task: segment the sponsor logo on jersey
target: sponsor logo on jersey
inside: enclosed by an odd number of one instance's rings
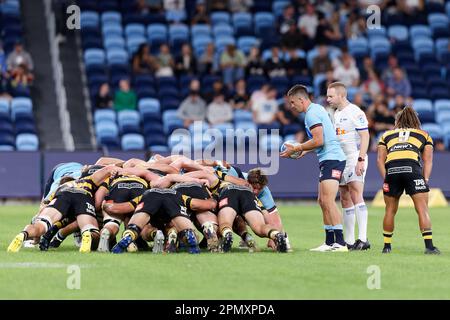
[[[340,179],[341,177],[342,172],[339,170],[337,170],[333,169],[332,172],[332,177],[336,179]]]

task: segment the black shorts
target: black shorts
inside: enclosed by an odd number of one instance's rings
[[[132,200],[137,197],[141,196],[147,189],[142,183],[134,181],[124,181],[116,183],[109,191],[109,194],[105,198],[105,200],[112,200],[116,203],[121,203],[128,202]]]
[[[346,165],[346,161],[330,160],[326,160],[319,163],[320,172],[319,181],[327,180],[331,179],[340,182],[342,174],[344,170]]]
[[[261,205],[259,201],[255,196],[252,191],[252,190],[246,187],[242,186],[231,185],[222,190],[220,193],[218,201],[219,201],[219,212],[222,208],[229,207],[235,210],[238,215],[244,216],[247,212],[255,210],[261,212],[262,212]]]
[[[206,186],[203,185],[198,183],[179,183],[171,187],[171,188],[184,195],[188,196],[192,198],[205,200],[211,198]],[[191,218],[195,217],[195,212],[188,208],[188,213],[191,217]]]
[[[97,219],[94,201],[93,197],[87,194],[83,193],[78,193],[65,191],[58,194],[56,198],[50,203],[48,207],[51,207],[57,210],[65,217],[72,219],[79,215],[83,214],[87,214]]]
[[[383,191],[384,195],[395,197],[400,197],[404,190],[408,195],[412,195],[419,193],[429,192],[429,187],[422,174],[422,169],[418,163],[406,161],[396,161],[393,163],[388,163],[386,166],[386,175],[383,186]]]
[[[174,218],[180,216],[190,219],[185,205],[182,198],[182,195],[175,190],[169,189],[161,189],[155,188],[146,191],[136,209],[135,213],[144,212],[151,216],[150,224],[154,220],[161,220],[166,223],[170,222]]]

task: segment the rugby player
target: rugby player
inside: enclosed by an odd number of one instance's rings
[[[114,165],[108,165],[88,177],[68,182],[60,186],[55,193],[55,197],[51,201],[49,205],[43,209],[39,216],[35,219],[34,223],[26,226],[23,231],[16,236],[7,248],[7,252],[18,252],[22,246],[23,242],[29,238],[38,237],[46,233],[52,226],[55,222],[60,220],[65,217],[70,218],[75,217],[82,232],[82,243],[80,247],[80,252],[86,253],[91,251],[91,246],[95,244],[99,237],[99,231],[95,212],[94,195],[101,183],[110,176],[119,173],[122,169]]]
[[[340,82],[334,82],[329,85],[327,91],[327,101],[330,106],[336,110],[334,113],[334,123],[336,130],[336,134],[346,158],[346,165],[340,183],[339,190],[341,202],[343,210],[344,234],[344,239],[350,250],[366,250],[370,248],[370,244],[367,239],[367,231],[368,211],[363,197],[365,173],[368,165],[368,161],[367,152],[370,138],[368,128],[368,122],[365,113],[357,106],[349,102],[347,98],[347,91],[345,85]],[[358,223],[359,236],[355,243],[355,216]]]
[[[383,186],[384,200],[386,205],[383,226],[384,244],[383,253],[390,253],[394,226],[394,220],[398,207],[400,197],[404,191],[412,198],[419,220],[419,225],[425,244],[425,254],[440,254],[439,250],[433,245],[432,236],[432,227],[428,209],[429,181],[432,169],[433,141],[429,134],[421,129],[421,124],[417,114],[412,107],[407,106],[396,115],[395,128],[384,133],[379,140],[378,149],[377,165],[384,182]]]
[[[318,247],[310,250],[315,251],[324,251],[349,252],[343,237],[342,217],[336,204],[335,200],[339,187],[339,183],[346,164],[346,158],[337,138],[333,125],[326,110],[320,105],[313,103],[310,99],[308,91],[306,87],[301,85],[295,85],[288,91],[287,95],[289,99],[291,108],[301,113],[305,113],[305,127],[309,140],[297,146],[287,144],[285,151],[280,154],[283,157],[289,158],[294,152],[308,152],[314,150],[317,154],[319,161],[320,172],[318,201],[323,213],[324,228],[326,236],[325,243]]]

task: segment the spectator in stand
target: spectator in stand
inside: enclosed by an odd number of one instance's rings
[[[225,100],[228,100],[229,94],[227,88],[221,80],[217,80],[216,82],[215,80],[212,86],[212,90],[209,92],[205,92],[204,95],[205,100],[208,104],[211,103],[215,96],[219,95],[220,94],[224,95]]]
[[[213,43],[209,43],[207,46],[205,51],[201,56],[198,62],[198,70],[202,75],[209,74],[214,74],[217,72],[218,68],[218,63],[215,52],[215,48]]]
[[[339,13],[335,12],[332,16],[332,18],[330,22],[326,19],[325,15],[320,11],[318,14],[319,23],[316,31],[315,42],[318,44],[326,44],[338,46],[342,45],[343,36],[339,28]]]
[[[394,69],[399,68],[403,69],[399,66],[397,57],[393,54],[390,54],[388,58],[388,66],[383,72],[381,77],[382,81],[386,83],[390,81],[393,77],[394,71]]]
[[[384,84],[380,79],[378,75],[373,69],[369,69],[368,74],[368,79],[363,82],[361,86],[362,92],[368,95],[369,95],[372,100],[374,100],[376,96],[383,94],[384,94],[385,89],[385,85]]]
[[[303,47],[303,36],[296,26],[295,21],[291,21],[288,25],[289,25],[288,30],[282,35],[281,40],[281,44],[284,50],[293,49],[298,49]]]
[[[285,64],[281,57],[282,55],[278,47],[274,46],[271,50],[271,57],[266,61],[264,65],[265,73],[270,77],[277,77],[286,76],[286,71]]]
[[[244,76],[244,68],[246,63],[244,54],[240,50],[236,49],[235,45],[229,44],[226,48],[222,54],[220,60],[220,64],[223,75],[224,82],[231,90],[233,86],[233,83]]]
[[[309,75],[309,70],[308,68],[306,59],[300,57],[296,49],[292,48],[288,50],[289,59],[285,62],[286,72],[287,70],[287,75],[291,77],[297,75],[302,75],[306,76]]]
[[[295,134],[295,140],[301,143],[305,140],[305,131],[304,122],[300,120],[300,116],[298,112],[292,108],[290,108],[290,104],[289,99],[285,95],[283,103],[279,106],[279,110],[277,113],[277,119],[281,124],[283,126],[291,126],[297,128],[297,132]]]
[[[150,48],[148,44],[144,43],[139,46],[137,52],[133,55],[132,62],[132,69],[134,74],[150,74],[155,72],[158,68],[158,64],[156,58],[150,54]]]
[[[278,19],[279,33],[283,35],[284,34],[290,30],[291,24],[297,25],[296,24],[296,20],[297,22],[295,11],[295,7],[290,4],[289,4],[283,9],[283,13]]]
[[[361,37],[365,35],[366,29],[366,20],[361,16],[357,10],[354,10],[350,12],[350,13],[345,25],[345,34],[347,39],[352,39]]]
[[[313,48],[315,43],[314,40],[316,36],[317,27],[319,23],[318,16],[313,5],[309,3],[306,6],[306,10],[304,14],[299,17],[298,26],[301,32],[305,36],[305,40],[304,44],[307,51]]]
[[[314,59],[313,61],[312,72],[315,77],[318,74],[325,74],[329,71],[333,71],[332,64],[332,63],[328,55],[328,47],[325,45],[320,45],[318,48],[318,54]]]
[[[383,96],[378,96],[374,102],[369,108],[367,112],[368,116],[369,124],[369,130],[371,134],[373,144],[372,145],[372,150],[376,149],[378,135],[386,130],[390,130],[394,128],[395,118],[393,112],[389,110]]]
[[[95,108],[98,109],[103,109],[112,108],[113,106],[112,95],[111,97],[110,88],[108,84],[109,83],[103,83],[100,87],[98,91],[95,96]]]
[[[183,100],[178,109],[178,117],[184,121],[184,127],[188,128],[190,124],[195,121],[204,121],[206,117],[206,105],[205,101],[201,98],[200,93],[200,81],[195,79],[190,82],[189,91],[189,95]]]
[[[214,97],[213,101],[208,105],[207,110],[207,116],[208,122],[212,125],[220,124],[224,123],[231,122],[233,118],[233,110],[230,104],[226,102],[223,93],[217,93]]]
[[[34,67],[32,59],[30,55],[23,47],[23,45],[21,41],[17,41],[15,44],[14,49],[8,56],[6,62],[8,71],[11,71],[15,69],[21,65],[25,65],[26,69],[31,73],[32,72]]]
[[[137,97],[135,93],[131,88],[130,90],[130,85],[129,80],[125,79],[121,79],[119,83],[119,90],[115,92],[114,101],[114,108],[116,111],[129,110],[135,110],[137,105]]]
[[[347,87],[354,87],[359,86],[359,77],[360,77],[358,68],[356,67],[353,59],[349,53],[343,53],[341,59],[341,64],[338,64],[334,71],[334,78],[343,83]]]
[[[360,78],[362,82],[368,79],[369,75],[369,72],[373,70],[374,71],[376,72],[376,69],[373,63],[373,60],[368,56],[367,56],[363,58],[362,67],[362,69],[360,69]]]
[[[229,11],[229,0],[206,0],[207,6],[209,12],[222,11]]]
[[[390,106],[390,109],[392,109],[394,113],[395,114],[396,114],[400,111],[403,110],[404,107],[408,105],[412,105],[413,101],[413,99],[409,97],[410,98],[406,98],[400,95],[396,95],[392,103],[392,106]]]
[[[229,0],[229,4],[230,10],[232,13],[241,12],[249,12],[254,3],[253,0]]]
[[[205,1],[197,1],[194,15],[192,19],[191,18],[191,23],[192,25],[199,24],[210,24],[210,18],[208,14],[206,6],[204,2]]]
[[[186,15],[185,0],[164,0],[164,11],[169,14],[168,15],[171,19],[171,21],[180,22],[185,20],[186,19]]]
[[[34,77],[29,73],[25,64],[19,64],[16,68],[12,70],[9,83],[9,95],[16,97],[16,96],[29,95],[29,87]]]
[[[160,47],[160,52],[157,58],[159,67],[156,76],[160,77],[169,76],[173,76],[174,74],[173,70],[175,64],[169,47],[167,44],[163,43]]]
[[[259,90],[255,90],[251,95],[249,105],[250,103],[250,106],[253,110],[253,105],[258,104],[260,100],[266,100],[268,92],[271,87],[269,84],[264,84]]]
[[[400,95],[406,98],[411,96],[411,85],[409,81],[404,75],[403,70],[402,72],[401,68],[398,67],[393,70],[393,77],[387,81],[387,92],[388,96],[392,98],[396,95]]]
[[[264,66],[260,53],[260,51],[258,47],[252,47],[250,50],[249,55],[247,59],[247,64],[245,69],[245,73],[246,77],[250,76],[251,75],[261,75],[261,76],[265,75]]]
[[[332,83],[338,81],[334,78],[334,74],[333,71],[329,71],[326,73],[326,77],[325,79],[320,85],[320,96],[322,97],[326,97],[327,95],[328,86]]]
[[[354,95],[352,103],[358,106],[362,110],[365,112],[367,111],[367,106],[363,98],[363,94],[360,92],[358,92]]]
[[[255,101],[252,105],[253,117],[255,124],[270,124],[274,122],[277,118],[278,108],[278,104],[276,98],[277,94],[277,90],[270,86],[267,89],[267,94],[265,99],[259,99]]]
[[[246,87],[246,83],[244,79],[241,79],[236,82],[234,95],[231,100],[231,104],[234,110],[235,109],[241,109],[245,110],[249,109],[249,95],[247,94]]]
[[[175,62],[175,66],[176,74],[179,75],[193,75],[197,74],[197,62],[196,58],[193,54],[191,46],[188,44],[183,44],[181,50],[181,54],[176,58]]]

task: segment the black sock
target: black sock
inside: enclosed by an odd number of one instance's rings
[[[341,229],[334,229],[335,241],[337,243],[343,246],[347,245],[346,244],[343,235],[343,230]]]
[[[434,247],[432,239],[432,232],[431,230],[427,230],[422,232],[423,240],[424,238],[425,247],[429,249],[433,249]]]
[[[325,240],[325,244],[331,246],[335,241],[335,234],[333,229],[325,229],[326,236]]]

